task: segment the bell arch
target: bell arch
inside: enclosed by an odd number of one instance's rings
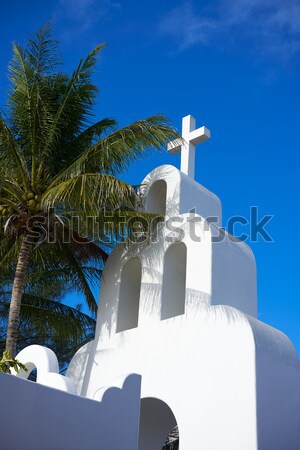
[[[116,332],[119,332],[138,327],[139,304],[140,298],[142,268],[140,259],[137,257],[133,257],[126,262],[122,270],[121,275],[117,316],[117,323]]]
[[[162,320],[184,314],[185,310],[186,277],[187,250],[186,245],[182,242],[178,242],[171,245],[167,250],[164,257],[164,259],[162,293],[161,304],[161,318]]]
[[[161,179],[154,182],[150,187],[146,195],[145,204],[145,208],[146,212],[157,214],[164,216],[166,215],[167,188],[167,182]]]

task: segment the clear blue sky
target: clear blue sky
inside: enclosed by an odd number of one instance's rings
[[[73,0],[23,1],[1,2],[0,104],[5,103],[6,71],[13,39],[23,43],[27,33],[37,29],[50,18],[56,25],[56,36],[62,43],[62,52],[67,70],[71,70],[80,58],[100,42],[107,42],[107,47],[99,64],[95,80],[101,91],[96,113],[97,117],[113,116],[123,125],[158,112],[165,113],[179,130],[182,116],[190,113],[197,117],[199,127],[204,124],[212,130],[212,140],[197,149],[196,179],[219,195],[223,203],[224,219],[236,214],[248,217],[250,205],[258,205],[260,215],[271,214],[275,216],[267,228],[275,243],[258,242],[250,244],[257,258],[259,311],[259,318],[287,333],[300,352],[299,243],[298,230],[300,219],[299,205],[300,91],[300,4],[298,0],[227,0],[195,1],[166,0],[162,1]],[[163,153],[156,154],[134,166],[123,176],[128,182],[137,183],[152,169],[163,163],[179,164],[179,157]]]

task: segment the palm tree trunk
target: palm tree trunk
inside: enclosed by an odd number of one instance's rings
[[[23,291],[25,280],[26,275],[29,263],[31,248],[31,244],[28,238],[25,234],[22,239],[22,242],[17,264],[14,281],[10,306],[8,321],[7,335],[6,342],[6,350],[9,350],[13,358],[16,354],[16,348],[18,333],[20,310]]]

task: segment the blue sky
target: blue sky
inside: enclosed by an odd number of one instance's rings
[[[179,130],[182,116],[193,113],[199,126],[204,124],[211,129],[212,139],[197,149],[196,179],[217,194],[223,202],[224,224],[233,215],[249,216],[250,205],[257,205],[261,216],[268,214],[275,215],[267,228],[274,240],[273,244],[260,241],[250,244],[257,259],[258,277],[259,318],[287,333],[300,351],[299,246],[298,229],[300,218],[299,204],[300,90],[300,4],[298,0],[264,0],[156,1],[70,0],[2,2],[1,9],[0,105],[5,104],[6,70],[11,53],[11,41],[16,40],[23,43],[27,33],[37,29],[50,18],[56,24],[55,35],[62,43],[61,47],[66,69],[70,71],[84,55],[100,42],[106,42],[107,46],[99,63],[95,79],[100,91],[96,114],[97,118],[115,117],[121,125],[161,112],[167,115]],[[153,155],[135,165],[124,175],[124,179],[136,184],[153,168],[163,163],[179,165],[179,157],[162,153]]]

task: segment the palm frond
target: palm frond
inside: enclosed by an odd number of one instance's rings
[[[24,293],[22,301],[20,317],[20,329],[21,335],[30,337],[30,343],[34,343],[35,338],[37,343],[46,343],[50,340],[55,340],[60,342],[62,347],[67,347],[68,342],[72,342],[73,347],[79,345],[87,338],[92,339],[95,328],[95,319],[69,306],[56,301],[50,300],[44,297]],[[9,310],[9,297],[11,292],[0,292],[0,320],[3,324],[7,321]]]
[[[60,128],[64,120],[71,120],[67,113],[70,112],[70,105],[73,109],[77,102],[85,106],[85,113],[87,114],[91,109],[93,105],[93,100],[97,90],[95,86],[90,83],[91,76],[92,76],[98,55],[104,47],[104,45],[100,44],[91,52],[87,56],[85,60],[81,60],[79,64],[73,73],[66,87],[65,92],[61,99],[60,106],[57,111],[57,112],[53,118],[52,126],[44,146],[43,151],[44,157],[51,157],[51,149],[60,134]]]
[[[10,171],[16,170],[18,174],[17,178],[20,182],[24,181],[23,182],[24,189],[29,186],[29,174],[27,168],[26,162],[24,158],[21,150],[17,142],[11,129],[0,115],[0,153],[3,160],[2,162],[7,166],[11,163]]]
[[[147,119],[138,121],[128,126],[114,132],[83,152],[68,168],[64,170],[55,177],[50,186],[51,187],[62,180],[68,179],[89,172],[101,172],[115,175],[119,174],[126,169],[131,162],[138,159],[146,154],[146,150],[153,149],[160,150],[172,140],[177,139],[181,140],[180,136],[170,125],[165,117],[160,115],[155,115]]]
[[[90,126],[82,132],[76,137],[72,143],[72,146],[80,146],[81,150],[90,147],[95,139],[99,140],[99,139],[103,134],[116,128],[117,123],[114,119],[106,118]]]
[[[57,51],[58,47],[58,42],[52,38],[52,34],[53,28],[51,23],[47,22],[46,24],[41,27],[38,31],[34,32],[31,38],[29,39],[27,47],[27,51],[29,59],[34,69],[35,75],[41,75],[53,72],[53,70],[60,64],[60,59]]]
[[[136,203],[136,194],[133,188],[128,184],[111,175],[95,173],[87,173],[70,178],[55,185],[47,190],[43,196],[42,200],[44,205],[49,208],[59,204],[63,212],[65,204],[69,211],[71,205],[82,212],[113,210],[126,207],[129,208],[134,208]]]
[[[10,273],[13,275],[18,254],[20,250],[20,245],[18,241],[14,241],[6,239],[3,236],[0,240],[0,272],[2,275],[2,281],[4,278],[4,273]],[[4,229],[4,224],[3,227]]]
[[[86,277],[86,274],[77,259],[72,250],[68,244],[61,243],[61,247],[64,257],[68,263],[69,267],[72,271],[73,276],[72,281],[75,286],[77,291],[83,294],[88,307],[93,314],[96,314],[97,310],[97,303],[94,296]]]
[[[22,197],[24,194],[24,190],[21,189],[20,185],[11,180],[2,178],[1,180],[0,178],[0,192],[4,191],[12,196],[15,200],[22,201]]]

